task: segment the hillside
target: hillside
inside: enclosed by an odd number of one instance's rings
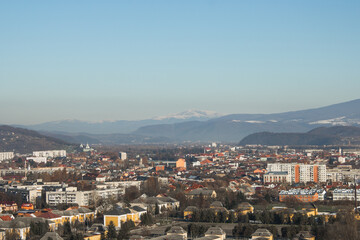
[[[306,133],[279,133],[263,132],[251,134],[240,141],[240,145],[254,144],[269,145],[329,145],[346,144],[350,142],[353,144],[358,144],[360,141],[360,127],[344,126],[336,126],[334,127],[322,127],[316,128]]]
[[[175,139],[179,141],[212,141],[235,142],[244,137],[250,134],[258,132],[272,132],[293,133],[306,132],[317,127],[344,126],[360,126],[360,99],[352,101],[314,109],[272,114],[232,114],[202,122],[198,121],[187,122],[171,124],[154,125],[142,127],[135,131],[135,134],[151,136],[166,137]]]
[[[0,128],[0,151],[13,151],[17,153],[32,153],[32,151],[41,150],[48,150],[63,149],[68,150],[73,148],[73,145],[67,143],[61,140],[54,138],[42,135],[34,131],[21,128],[17,128],[5,125],[1,125]]]

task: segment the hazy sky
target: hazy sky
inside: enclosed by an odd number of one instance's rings
[[[222,113],[269,113],[318,107],[360,98],[360,1],[319,0],[297,1],[241,1],[237,0],[231,1],[169,1],[141,0],[133,1],[77,1],[0,1],[0,123],[19,123],[24,124],[66,119],[95,120],[140,119],[192,109],[210,110]]]

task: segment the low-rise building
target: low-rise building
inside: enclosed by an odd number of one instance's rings
[[[44,151],[35,151],[33,152],[33,156],[38,157],[45,157],[49,158],[48,157],[52,158],[61,157],[66,157],[66,150],[48,150]]]
[[[129,208],[115,208],[112,210],[108,212],[104,213],[104,226],[109,226],[111,222],[113,223],[116,228],[121,228],[122,223],[132,220],[135,224],[141,223],[140,222],[141,215],[145,214],[147,212],[145,209],[138,207],[131,207]]]
[[[313,189],[308,190],[306,189],[291,189],[288,191],[284,190],[280,191],[279,196],[279,201],[282,202],[289,198],[293,197],[302,202],[313,202],[318,201],[319,197],[317,190]]]
[[[260,228],[258,229],[251,235],[251,239],[253,240],[254,239],[269,240],[273,240],[273,234],[268,230],[264,228]]]
[[[349,200],[351,201],[355,200],[355,193],[354,189],[334,189],[333,192],[333,201]],[[357,201],[360,201],[360,192],[359,188],[356,192],[357,196]]]
[[[14,152],[0,152],[0,161],[9,160],[14,158]]]

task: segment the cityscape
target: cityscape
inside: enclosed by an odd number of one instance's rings
[[[360,46],[359,16],[360,2],[327,0],[311,1],[262,0],[258,1],[215,0],[183,1],[124,1],[108,0],[107,1],[4,1],[0,2],[0,125],[0,240],[223,240],[228,239],[253,240],[360,240]]]

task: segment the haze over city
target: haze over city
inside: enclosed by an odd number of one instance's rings
[[[68,119],[76,119],[89,121],[145,119],[185,111],[189,109],[208,110],[222,114],[237,113],[270,113],[314,108],[359,98],[360,81],[359,77],[359,1],[353,1],[194,1],[109,1],[105,3],[97,1],[55,2],[44,1],[28,2],[7,1],[0,3],[0,28],[3,34],[0,40],[0,79],[2,92],[0,98],[1,124],[29,124]]]

